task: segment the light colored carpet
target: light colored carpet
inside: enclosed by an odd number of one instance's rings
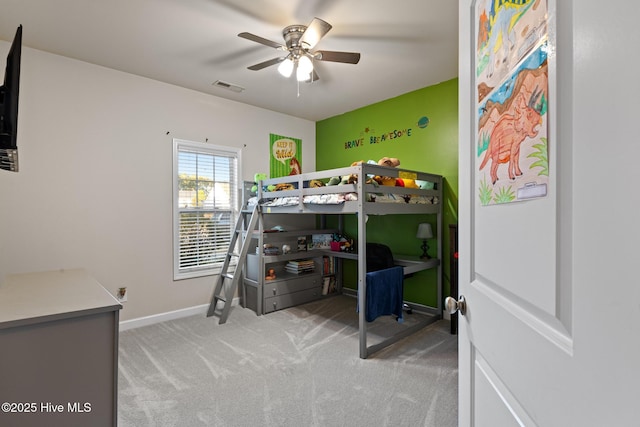
[[[234,306],[226,324],[218,326],[217,319],[195,316],[120,332],[118,418],[120,427],[163,426],[349,426],[433,426],[444,427],[457,425],[457,336],[450,335],[448,321],[439,321],[363,360],[359,358],[357,318],[354,298],[339,296],[258,317],[250,310]],[[371,343],[389,327],[397,327],[390,316],[370,323]],[[410,324],[412,315],[407,315],[406,323]]]

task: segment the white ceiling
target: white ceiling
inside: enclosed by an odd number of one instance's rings
[[[0,39],[11,41],[19,24],[23,24],[23,46],[72,58],[298,117],[317,121],[457,77],[458,2],[454,0],[0,0]],[[294,24],[307,25],[315,16],[332,24],[333,28],[317,45],[315,49],[358,52],[362,55],[358,65],[327,62],[315,62],[320,81],[301,84],[299,88],[295,78],[286,79],[277,73],[277,65],[258,71],[247,70],[248,66],[283,55],[280,51],[236,36],[245,31],[282,44],[282,28]],[[244,87],[245,91],[236,93],[211,85],[216,79]]]

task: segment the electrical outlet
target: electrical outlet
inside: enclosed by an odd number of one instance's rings
[[[117,289],[119,290],[116,292],[116,296],[119,302],[126,302],[127,300],[128,292],[127,294],[127,289],[126,287],[122,287]]]

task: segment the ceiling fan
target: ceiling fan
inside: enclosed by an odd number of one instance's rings
[[[286,52],[285,56],[271,59],[248,67],[248,69],[256,71],[279,63],[278,70],[284,77],[290,77],[295,69],[297,81],[308,82],[318,80],[318,76],[313,66],[313,60],[357,64],[360,59],[360,53],[350,52],[318,50],[312,50],[321,39],[332,28],[330,24],[319,18],[314,18],[308,26],[300,25],[292,25],[285,27],[282,33],[285,43],[284,45],[247,32],[242,32],[237,36]]]

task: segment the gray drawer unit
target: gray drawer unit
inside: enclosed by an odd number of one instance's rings
[[[332,256],[323,251],[310,250],[273,255],[248,253],[246,258],[243,294],[244,299],[243,305],[261,315],[326,297],[323,293],[323,283],[326,277],[331,277],[335,284],[337,275],[334,269],[332,260],[330,272],[326,259]],[[277,238],[281,240],[290,235],[293,239],[290,243],[290,247],[296,247],[298,236],[313,233],[304,231],[299,233],[294,231],[287,233],[271,233],[268,238],[272,240]],[[267,279],[268,273],[271,268],[275,274],[275,279]],[[308,261],[312,261],[314,267],[312,271],[306,271],[309,267]]]
[[[317,300],[321,295],[321,291],[320,286],[316,288],[308,289],[302,291],[279,295],[279,296],[265,298],[265,301],[263,309],[265,314],[278,310]]]
[[[264,282],[263,304],[260,304],[258,296],[258,283],[251,280],[245,280],[246,299],[245,303],[245,307],[254,311],[258,314],[265,314],[277,310],[303,303],[309,302],[322,297],[322,276],[318,274],[310,274],[302,277]]]
[[[308,274],[300,277],[284,280],[264,281],[264,297],[267,298],[314,288],[319,290],[321,289],[322,277],[318,274]]]

